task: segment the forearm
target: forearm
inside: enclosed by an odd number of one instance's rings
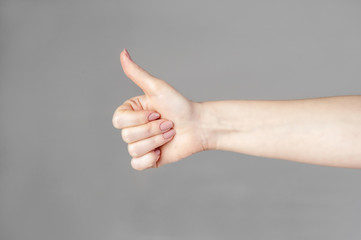
[[[312,99],[272,101],[242,100],[205,102],[199,103],[200,115],[200,127],[202,131],[206,149],[227,150],[251,155],[297,161],[307,163],[343,167],[356,167],[361,168],[361,96],[342,96]]]

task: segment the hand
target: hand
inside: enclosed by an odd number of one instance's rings
[[[199,125],[200,103],[190,101],[182,95],[166,82],[153,76],[134,63],[126,50],[123,50],[120,55],[121,64],[126,75],[144,91],[144,95],[131,98],[118,107],[113,116],[113,124],[115,128],[122,129],[122,135],[125,142],[129,143],[128,148],[129,153],[132,157],[131,164],[134,169],[141,170],[149,168],[156,168],[165,164],[175,162],[197,152],[202,151],[206,149],[205,137]],[[173,129],[163,131],[159,129],[160,124],[166,121],[167,119],[171,121],[171,126]],[[158,112],[160,116],[156,116]],[[157,120],[159,117],[163,119]]]

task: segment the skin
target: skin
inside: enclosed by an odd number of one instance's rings
[[[122,129],[122,134],[123,140],[128,143],[128,149],[129,153],[132,157],[131,164],[134,169],[141,170],[149,168],[154,168],[177,161],[197,152],[205,150],[201,131],[198,127],[199,120],[197,104],[187,99],[166,82],[151,75],[133,62],[127,51],[124,49],[120,55],[121,64],[126,75],[143,90],[144,95],[134,97],[126,101],[118,107],[113,116],[113,124],[115,128]],[[148,117],[152,112],[156,112],[160,114],[162,121],[170,120],[174,123],[175,136],[170,139],[163,139],[160,129],[153,125],[155,120],[148,121]],[[131,136],[138,141],[130,142],[126,139]],[[136,132],[143,132],[141,138],[136,137]],[[160,155],[155,154],[155,148],[160,148]],[[155,122],[158,127],[161,122]],[[152,137],[157,137],[157,140],[152,139]]]
[[[344,96],[308,99],[273,101],[241,100],[194,102],[186,98],[166,82],[153,76],[141,68],[132,60],[127,51],[123,50],[120,55],[121,64],[126,75],[143,90],[144,95],[134,97],[125,101],[122,105],[118,107],[113,116],[113,124],[115,128],[122,129],[122,138],[128,145],[128,151],[132,157],[131,164],[134,169],[139,170],[154,168],[183,159],[195,153],[207,150],[221,150],[232,151],[251,155],[295,161],[306,163],[337,167],[361,168],[361,96]],[[168,129],[164,130],[160,128],[166,121],[170,121]]]

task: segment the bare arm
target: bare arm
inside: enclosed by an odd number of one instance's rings
[[[225,150],[265,157],[283,159],[307,163],[331,166],[361,168],[361,96],[341,96],[335,97],[295,100],[271,101],[251,101],[247,100],[206,102],[200,103],[201,118],[200,125],[204,132],[207,149]]]
[[[345,96],[296,100],[270,101],[245,100],[198,102],[190,101],[165,81],[155,77],[137,65],[130,57],[129,53],[124,50],[120,56],[121,64],[126,75],[143,90],[144,95],[134,97],[125,101],[114,113],[112,121],[115,128],[122,129],[123,140],[128,144],[128,152],[132,156],[131,165],[138,170],[150,169],[181,160],[197,152],[211,149],[233,151],[258,156],[296,161],[313,164],[341,167],[361,168],[361,96]]]

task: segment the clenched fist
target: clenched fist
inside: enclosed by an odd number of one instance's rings
[[[144,95],[134,97],[125,101],[122,105],[117,108],[113,116],[112,122],[115,128],[122,129],[122,138],[128,145],[128,149],[129,153],[132,157],[131,164],[134,169],[139,170],[150,168],[156,168],[165,164],[174,162],[200,151],[205,150],[206,147],[204,134],[199,125],[199,121],[201,108],[200,103],[190,101],[181,94],[166,82],[155,77],[150,74],[137,65],[131,58],[125,48],[120,55],[121,64],[126,75],[143,90]]]

